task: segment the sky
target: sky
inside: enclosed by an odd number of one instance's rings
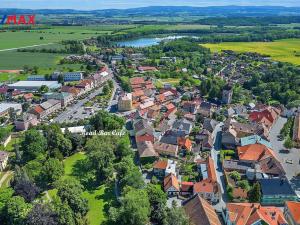
[[[80,9],[84,10],[99,9],[106,9],[110,8],[121,9],[141,7],[148,6],[196,6],[200,7],[211,6],[237,5],[246,6],[282,6],[293,7],[295,6],[300,7],[300,0],[0,0],[0,8],[15,8],[38,9]]]

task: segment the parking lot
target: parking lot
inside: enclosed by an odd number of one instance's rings
[[[300,158],[300,150],[294,148],[287,151],[285,150],[287,150],[283,145],[284,141],[277,137],[280,133],[280,131],[287,120],[286,118],[280,117],[273,126],[270,132],[270,140],[273,147],[273,149],[285,170],[287,178],[290,180],[295,176],[300,173],[300,166],[299,162]]]

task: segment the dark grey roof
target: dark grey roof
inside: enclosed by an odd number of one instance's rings
[[[205,118],[203,124],[203,129],[205,129],[212,133],[215,128],[219,122],[215,120],[207,118]]]
[[[228,170],[234,170],[247,171],[247,169],[252,168],[252,167],[251,163],[248,163],[237,160],[224,160],[223,163],[223,168]]]
[[[191,128],[192,128],[192,124],[188,121],[184,119],[183,120],[179,120],[175,121],[172,127],[173,129],[177,130],[186,131],[184,132],[189,133]]]
[[[170,130],[166,132],[162,137],[160,141],[160,142],[168,144],[177,145],[177,141],[178,137],[184,137],[186,136],[184,131],[176,131]]]
[[[260,186],[261,186],[261,190],[263,195],[296,195],[295,191],[292,188],[290,184],[286,179],[275,178],[273,179],[263,179],[259,180]]]

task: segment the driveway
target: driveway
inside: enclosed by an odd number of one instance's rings
[[[300,150],[295,148],[291,149],[289,153],[282,151],[282,150],[286,148],[283,146],[284,141],[280,141],[277,136],[280,134],[280,131],[286,122],[287,120],[286,118],[280,117],[273,126],[270,131],[269,138],[270,136],[270,141],[272,145],[274,151],[276,155],[282,164],[283,167],[286,173],[287,178],[290,180],[299,173],[300,173],[300,166],[299,162],[300,158]],[[286,162],[286,160],[292,160],[292,164]]]

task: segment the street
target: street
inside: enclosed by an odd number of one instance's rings
[[[217,178],[218,183],[220,184],[221,192],[222,197],[218,203],[214,205],[215,210],[218,212],[222,211],[222,209],[226,207],[227,198],[226,187],[224,176],[221,163],[219,160],[220,157],[219,156],[220,152],[219,151],[221,148],[222,126],[225,125],[221,122],[216,126],[214,134],[214,145],[212,149],[211,150],[211,156],[214,161],[215,165],[216,172]]]

